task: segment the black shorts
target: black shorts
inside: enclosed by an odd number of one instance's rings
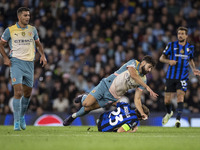
[[[185,92],[187,91],[187,80],[183,80],[171,79],[166,79],[166,83],[165,92],[176,92],[177,90],[178,89],[179,89]]]

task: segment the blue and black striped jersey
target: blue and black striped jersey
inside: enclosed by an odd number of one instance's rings
[[[169,57],[170,60],[175,60],[177,61],[176,65],[173,66],[169,65],[166,77],[166,79],[172,79],[187,80],[189,75],[189,62],[194,56],[194,46],[187,42],[184,47],[178,43],[178,41],[175,42],[170,42],[167,46],[163,52],[164,55]]]
[[[130,105],[128,103],[124,103],[120,102],[118,103],[117,104],[117,109],[113,111],[106,112],[101,115],[100,118],[98,125],[98,130],[102,132],[109,132],[114,131],[120,127],[125,124],[127,124],[130,128],[131,129],[136,126],[139,122],[138,117],[137,118],[135,110],[131,109]]]

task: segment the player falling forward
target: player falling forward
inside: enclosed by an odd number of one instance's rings
[[[142,117],[138,110],[136,108],[135,110],[131,108],[129,104],[127,103],[118,102],[117,104],[117,108],[114,111],[104,112],[97,121],[98,131],[103,132],[136,132],[138,128],[137,127],[139,120],[142,120]],[[149,115],[149,109],[144,105],[142,105],[144,112],[148,117]]]
[[[152,70],[156,63],[155,62],[150,56],[145,56],[142,61],[141,63],[136,60],[133,59],[124,64],[122,67],[113,74],[112,74],[106,78],[102,79],[101,81],[88,95],[80,96],[74,101],[79,102],[81,102],[82,106],[80,110],[78,112],[74,113],[64,120],[63,125],[67,126],[71,124],[75,118],[80,117],[85,115],[91,111],[97,109],[101,107],[104,107],[118,101],[129,89],[135,89],[135,93],[134,102],[137,109],[140,113],[142,117],[142,119],[147,119],[148,117],[144,112],[142,108],[141,97],[143,89],[146,88],[147,91],[149,91],[150,95],[156,98],[157,98],[158,95],[152,91],[150,87],[146,84],[146,74],[152,71]]]

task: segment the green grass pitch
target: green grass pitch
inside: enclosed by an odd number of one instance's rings
[[[86,126],[52,127],[40,127],[28,126],[25,131],[13,131],[13,126],[0,126],[0,149],[3,150],[122,150],[126,149],[143,150],[200,150],[200,128],[177,128],[157,127],[153,127],[141,126],[136,133],[102,133],[98,132],[96,127],[92,126],[90,127]]]

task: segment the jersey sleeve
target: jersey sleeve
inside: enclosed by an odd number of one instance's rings
[[[163,52],[164,55],[167,56],[171,53],[171,41],[166,47]]]
[[[134,60],[132,60],[128,62],[127,63],[127,68],[130,67],[136,68],[137,67],[137,63],[136,60],[132,59]]]
[[[34,26],[33,32],[34,36],[34,40],[39,40],[38,32],[37,31],[35,27]]]
[[[9,28],[6,28],[6,29],[2,35],[1,40],[5,42],[8,42],[10,38],[10,32]]]

